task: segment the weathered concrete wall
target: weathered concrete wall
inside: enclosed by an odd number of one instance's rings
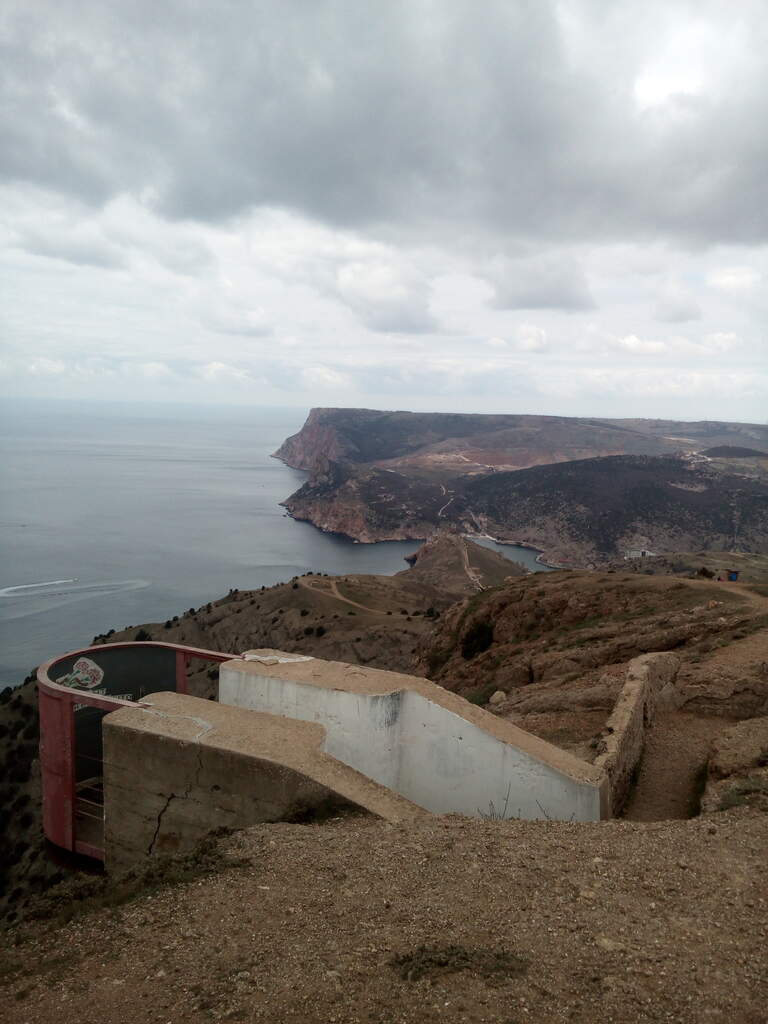
[[[319,724],[326,730],[324,751],[431,812],[479,815],[505,812],[508,817],[596,820],[608,813],[602,773],[583,761],[474,706],[427,680],[396,673],[262,650],[220,666],[219,695],[220,703]]]
[[[675,707],[677,700],[677,693],[674,685],[680,663],[678,658],[668,653],[652,653],[636,658],[628,665],[627,676],[601,738],[600,753],[593,765],[604,773],[609,786],[611,812],[615,815],[619,813],[625,802],[642,755],[646,732],[659,706]]]
[[[394,821],[420,816],[420,810],[321,751],[325,736],[322,726],[237,709],[174,693],[159,693],[146,699],[147,707],[124,708],[104,717],[105,864],[109,872],[125,870],[148,856],[189,852],[206,834],[220,827],[241,828],[262,822],[290,819],[308,810],[352,804]]]

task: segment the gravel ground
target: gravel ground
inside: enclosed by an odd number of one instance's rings
[[[714,740],[733,724],[732,720],[720,717],[704,716],[681,712],[659,712],[647,734],[637,781],[623,814],[630,821],[656,821],[678,818],[687,818],[698,813],[703,784],[703,777]]]
[[[707,818],[650,824],[614,821],[587,825],[550,822],[479,822],[450,816],[403,828],[365,818],[340,819],[321,825],[264,825],[222,840],[222,851],[245,862],[205,878],[154,891],[120,907],[83,913],[65,924],[40,921],[9,932],[0,964],[0,1019],[21,1023],[134,1024],[141,1022],[211,1021],[400,1024],[437,1021],[496,1022],[663,1022],[757,1024],[768,1022],[768,816],[741,808]]]

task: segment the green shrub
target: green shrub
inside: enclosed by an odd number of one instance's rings
[[[461,653],[464,660],[469,660],[488,649],[493,642],[494,636],[493,625],[489,620],[481,619],[476,621],[469,627],[462,641]]]
[[[479,687],[474,690],[469,692],[466,696],[467,701],[475,705],[481,706],[486,704],[496,689],[495,683],[490,683]]]

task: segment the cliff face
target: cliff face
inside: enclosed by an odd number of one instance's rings
[[[342,437],[333,421],[333,415],[337,410],[316,408],[311,410],[305,424],[299,432],[287,438],[273,456],[293,468],[315,473],[323,470],[328,461],[343,462],[352,454],[352,447],[348,440]]]

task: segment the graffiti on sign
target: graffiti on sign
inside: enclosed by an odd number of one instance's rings
[[[56,683],[75,689],[84,690],[100,693],[106,692],[105,688],[96,689],[104,678],[104,670],[87,657],[82,657],[77,660],[69,673],[55,680]]]

